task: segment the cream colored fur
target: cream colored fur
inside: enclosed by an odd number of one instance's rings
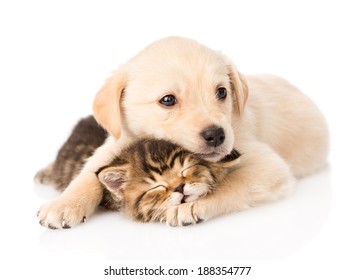
[[[253,76],[244,76],[237,72],[230,60],[224,56],[192,40],[178,37],[171,37],[155,42],[125,64],[112,75],[98,93],[94,102],[94,116],[113,135],[96,152],[90,159],[80,174],[68,187],[60,197],[42,206],[39,213],[39,219],[45,226],[60,228],[64,225],[74,226],[93,213],[102,198],[102,188],[94,172],[100,167],[108,163],[115,153],[136,137],[152,136],[173,141],[211,161],[218,161],[235,147],[242,155],[240,165],[214,193],[196,201],[173,207],[167,212],[167,224],[175,226],[205,220],[230,211],[239,211],[263,202],[277,199],[288,193],[292,186],[296,177],[300,177],[313,173],[325,165],[328,147],[328,133],[324,118],[312,101],[284,79],[269,75]],[[226,138],[224,143],[216,148],[206,146],[200,134],[202,130],[212,125],[224,128]],[[171,108],[164,107],[158,102],[162,97],[169,94],[176,96],[178,103]],[[224,101],[216,99],[215,94],[218,87],[226,87],[228,95]]]

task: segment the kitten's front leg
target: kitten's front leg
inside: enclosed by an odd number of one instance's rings
[[[222,214],[234,211],[240,211],[248,208],[260,203],[277,199],[289,193],[295,181],[291,171],[287,163],[268,147],[260,143],[253,151],[243,151],[240,165],[236,170],[229,174],[225,180],[216,188],[214,192],[193,202],[183,204],[169,208],[166,215],[166,223],[171,226],[183,226],[198,223]]]

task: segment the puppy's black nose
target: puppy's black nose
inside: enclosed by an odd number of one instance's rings
[[[203,137],[205,141],[208,146],[216,147],[221,145],[224,142],[225,138],[225,133],[223,128],[214,126],[212,126],[207,128],[201,132],[201,136]]]
[[[174,189],[174,192],[178,192],[182,194],[183,194],[185,184],[181,183],[183,184],[181,184]]]

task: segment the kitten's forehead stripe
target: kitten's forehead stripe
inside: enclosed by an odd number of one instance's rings
[[[160,168],[155,167],[151,165],[145,161],[143,163],[144,167],[144,171],[146,171],[146,173],[147,173],[151,174],[151,170],[152,171],[161,175],[163,174],[163,170]],[[146,167],[146,170],[145,169]]]
[[[173,167],[177,158],[181,158],[183,156],[184,152],[185,151],[179,150],[181,151],[175,152],[170,161],[168,165],[171,167],[169,168],[173,168]],[[182,161],[181,164],[183,164]]]
[[[163,140],[155,140],[157,141],[152,141],[148,142],[148,149],[151,161],[157,164],[160,168],[160,172],[158,172],[161,176],[166,170],[171,168],[169,164],[168,165],[167,160],[170,156],[178,147],[178,146],[172,143],[167,142]]]

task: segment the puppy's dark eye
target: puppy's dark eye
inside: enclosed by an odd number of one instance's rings
[[[167,107],[170,107],[175,105],[176,103],[177,105],[177,100],[175,96],[173,95],[167,95],[163,97],[159,100],[159,103]]]
[[[222,100],[226,98],[227,94],[227,92],[226,88],[222,87],[221,87],[217,89],[216,93],[216,97],[218,100]]]

